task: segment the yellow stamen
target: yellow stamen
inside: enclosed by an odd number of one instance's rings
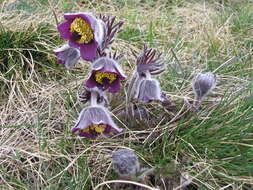
[[[106,127],[106,125],[94,125],[95,131],[98,133],[103,133],[105,131]]]
[[[97,71],[95,74],[95,81],[98,82],[98,83],[103,85],[103,79],[107,78],[110,84],[114,81],[116,80],[117,76],[117,74],[113,73],[105,73]]]
[[[94,38],[93,30],[92,29],[89,23],[86,22],[86,21],[79,17],[77,17],[77,19],[76,17],[72,23],[71,22],[70,30],[72,33],[75,32],[79,34],[80,36],[80,40],[76,41],[81,44],[86,43],[87,43],[91,42]]]
[[[90,127],[86,128],[80,131],[85,132],[89,132],[90,129],[88,128]]]
[[[98,125],[94,124],[89,127],[82,130],[82,132],[85,132],[94,131],[98,133],[103,133],[105,131],[106,127],[106,125]]]

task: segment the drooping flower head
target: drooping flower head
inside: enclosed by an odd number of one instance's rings
[[[201,73],[199,74],[194,78],[192,86],[197,99],[201,99],[205,96],[215,87],[216,81],[216,77],[213,73],[207,72],[209,73]]]
[[[157,55],[157,51],[151,48],[149,50],[146,45],[147,44],[145,44],[141,53],[138,56],[137,54],[133,52],[134,57],[135,55],[136,61],[136,70],[133,75],[129,85],[127,93],[128,93],[128,97],[132,98],[135,97],[138,92],[138,90],[137,90],[140,85],[140,83],[143,79],[149,77],[150,79],[150,75],[156,75],[162,73],[164,70],[164,65],[161,53]]]
[[[105,27],[103,21],[99,19],[98,19],[93,15],[89,13],[68,13],[64,14],[65,22],[59,25],[58,26],[58,30],[60,33],[61,38],[66,39],[64,40],[69,40],[69,46],[77,48],[80,48],[81,56],[84,60],[90,61],[94,59],[96,55],[97,49],[101,44],[103,40],[105,31]]]
[[[119,176],[121,178],[126,179],[130,179],[136,176],[140,169],[140,165],[137,157],[132,150],[126,149],[120,149],[112,153],[112,163],[115,170]]]
[[[137,92],[137,97],[138,101],[144,103],[148,103],[155,100],[161,101],[165,100],[162,97],[162,93],[161,91],[159,82],[155,79],[150,78],[148,79],[143,79],[140,83]]]
[[[77,133],[82,137],[91,138],[95,138],[101,134],[101,133],[105,134],[116,133],[122,132],[123,129],[117,127],[108,112],[104,107],[100,105],[95,105],[97,106],[90,106],[82,110],[76,123],[74,127],[72,130],[73,133]]]
[[[79,61],[80,57],[80,53],[79,49],[70,47],[68,44],[66,44],[61,47],[55,50],[54,49],[55,54],[57,57],[57,62],[58,64],[62,64],[68,69],[72,67]]]
[[[117,62],[117,61],[111,58],[107,57],[102,57],[93,62],[92,64],[91,73],[87,81],[86,80],[86,85],[88,88],[92,88],[97,87],[104,90],[109,88],[109,92],[114,93],[118,92],[120,89],[120,80],[124,80],[125,76],[120,66]]]

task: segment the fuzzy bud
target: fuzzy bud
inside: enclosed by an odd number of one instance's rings
[[[57,57],[57,62],[64,65],[66,69],[70,69],[72,67],[76,64],[77,64],[80,58],[80,53],[79,49],[71,47],[67,44],[66,44],[61,47],[55,50],[54,49],[55,54]]]
[[[216,76],[212,73],[208,72],[210,73],[205,73],[203,74],[201,73],[197,75],[193,81],[193,85],[192,85],[194,92],[196,96],[196,99],[199,100],[203,98],[205,96],[215,87],[216,81]]]
[[[140,170],[140,165],[137,157],[132,150],[126,149],[120,149],[112,153],[112,160],[113,166],[115,170],[121,179],[130,179],[136,177],[137,172]]]

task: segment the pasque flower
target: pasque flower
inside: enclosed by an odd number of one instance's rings
[[[136,177],[136,176],[140,169],[140,165],[137,157],[132,150],[126,149],[120,149],[112,153],[112,163],[115,170],[121,179],[130,179]]]
[[[117,127],[105,107],[101,106],[102,105],[99,105],[95,106],[90,106],[82,110],[76,123],[73,129],[72,130],[73,133],[77,133],[82,137],[91,138],[95,138],[102,133],[104,134],[117,133],[122,132],[123,129]]]
[[[98,97],[97,90],[90,90],[90,100],[91,106],[88,107],[83,109],[79,115],[79,117],[74,127],[72,130],[73,133],[77,133],[82,137],[91,138],[95,138],[101,134],[101,133],[105,134],[116,133],[122,132],[123,129],[117,127],[117,126],[112,119],[107,109],[103,106],[99,104],[98,103]]]
[[[138,101],[144,103],[148,103],[154,100],[157,100],[162,102],[164,99],[162,97],[162,93],[161,91],[159,82],[156,79],[149,78],[141,80],[137,91],[137,97]]]
[[[79,12],[81,13],[68,13],[64,14],[65,21],[62,24],[58,25],[58,30],[60,33],[61,38],[66,39],[64,40],[69,40],[69,46],[76,48],[80,48],[81,56],[84,60],[90,61],[94,59],[96,55],[97,49],[101,44],[103,40],[104,36],[105,30],[104,22],[102,20],[98,19],[93,15],[89,13],[85,13]]]
[[[68,69],[75,65],[79,60],[80,58],[80,53],[79,49],[70,47],[68,44],[66,44],[61,47],[55,50],[54,49],[55,54],[57,57],[57,62],[60,64],[62,64]]]
[[[151,81],[143,81],[141,80],[148,78],[146,77],[151,78],[151,75],[157,75],[163,72],[164,70],[164,65],[163,61],[162,54],[157,55],[157,51],[151,48],[147,48],[147,47],[148,46],[144,45],[142,52],[138,55],[133,52],[136,59],[136,70],[133,75],[129,85],[128,92],[128,97],[135,97],[136,99],[136,94],[138,94],[138,89],[141,85],[140,84],[142,81],[142,86],[147,83],[153,83],[153,85],[157,86],[157,82]],[[156,89],[155,94],[157,91]],[[143,87],[142,90],[144,90]]]
[[[124,80],[125,76],[119,64],[114,59],[107,57],[102,57],[93,62],[92,64],[91,73],[87,81],[86,80],[86,85],[88,88],[92,88],[97,87],[104,90],[109,88],[109,92],[114,93],[118,92],[120,89],[120,80]]]

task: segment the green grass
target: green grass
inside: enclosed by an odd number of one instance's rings
[[[238,1],[187,1],[161,1],[145,0],[112,1],[108,0],[90,1],[76,1],[71,4],[66,0],[52,1],[50,7],[47,1],[37,0],[30,3],[23,1],[5,2],[0,16],[0,93],[0,189],[6,190],[13,189],[28,190],[41,189],[45,190],[68,189],[72,190],[91,189],[102,182],[118,179],[111,167],[111,152],[119,148],[126,147],[134,149],[143,167],[159,167],[158,173],[163,175],[165,182],[178,186],[180,175],[186,173],[193,179],[192,186],[187,189],[204,190],[215,189],[247,190],[253,188],[253,138],[253,97],[252,32],[253,16],[252,11],[253,3]],[[163,53],[167,69],[159,78],[163,90],[177,107],[175,112],[165,112],[161,106],[155,103],[146,106],[150,113],[153,124],[129,122],[121,118],[114,118],[120,127],[124,128],[125,133],[110,139],[86,140],[71,135],[70,131],[84,105],[79,102],[76,94],[80,92],[89,69],[89,63],[83,62],[74,69],[67,72],[61,65],[57,65],[52,51],[62,43],[56,29],[52,9],[57,13],[59,22],[63,19],[63,12],[80,10],[113,15],[125,22],[123,30],[117,37],[112,50],[123,53],[125,57],[122,66],[129,77],[135,65],[131,50],[140,52],[143,42]],[[213,71],[223,63],[234,57],[225,67],[217,71],[218,80],[217,85],[211,94],[207,96],[199,112],[189,112],[173,122],[175,115],[181,115],[187,108],[182,109],[186,97],[191,103],[194,96],[191,87],[192,78],[200,71]],[[116,108],[122,105],[123,91],[119,96],[114,98],[111,111],[115,113]],[[161,176],[157,175],[153,183],[149,182],[150,186],[162,185]],[[100,189],[110,189],[104,186]]]

